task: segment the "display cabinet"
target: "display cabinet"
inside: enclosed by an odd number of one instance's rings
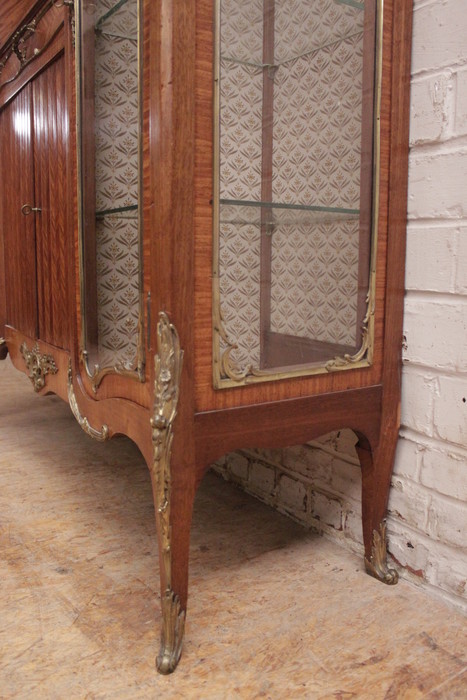
[[[123,433],[139,446],[151,474],[159,548],[162,630],[157,666],[161,673],[173,672],[181,655],[187,605],[190,526],[195,493],[209,465],[229,451],[251,447],[282,447],[302,443],[344,426],[356,432],[362,471],[362,520],[366,571],[387,584],[396,583],[398,574],[386,564],[385,516],[399,422],[406,209],[411,2],[405,0],[258,0],[74,0],[24,3],[23,24],[12,28],[0,57],[0,106],[2,161],[0,265],[5,269],[6,291],[0,310],[3,356],[7,348],[16,367],[30,374],[36,392],[55,392],[65,398],[86,434],[102,441]]]

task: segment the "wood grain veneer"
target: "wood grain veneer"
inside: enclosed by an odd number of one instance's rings
[[[18,27],[27,21],[28,17],[33,15],[36,7],[41,4],[41,0],[36,0],[34,3],[29,0],[2,0],[0,4],[0,53],[10,37]]]
[[[66,101],[64,59],[62,54],[32,82],[33,95],[34,143],[33,152],[35,193],[34,200],[41,211],[36,217],[36,252],[38,267],[38,305],[39,337],[46,342],[59,347],[69,349],[70,333],[70,317],[65,300],[69,298],[68,277],[69,260],[67,242],[68,238],[67,223],[67,143],[69,128],[69,118]]]
[[[27,26],[21,24],[20,35],[16,42],[8,43],[0,53],[3,66],[0,72],[0,102],[4,103],[34,76],[42,66],[46,65],[57,52],[56,41],[67,15],[67,9],[62,5],[51,4],[51,0],[43,0],[37,7],[37,13],[33,15],[27,14],[32,23]],[[17,53],[23,54],[23,59],[20,63]],[[59,39],[63,48],[63,34]],[[34,30],[27,28],[35,26]]]
[[[35,337],[37,332],[36,257],[35,244],[36,240],[35,213],[25,217],[21,212],[21,208],[25,203],[34,206],[34,173],[31,167],[32,139],[32,88],[27,84],[16,97],[0,113],[0,180],[1,184],[0,195],[2,201],[0,227],[3,240],[5,264],[4,276],[6,291],[6,315],[5,322],[24,331],[28,335]]]

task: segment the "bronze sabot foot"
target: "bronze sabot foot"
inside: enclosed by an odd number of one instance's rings
[[[185,611],[181,609],[179,597],[172,591],[168,588],[162,598],[162,613],[163,619],[162,623],[161,646],[159,654],[156,661],[156,665],[158,672],[164,675],[172,673],[176,668],[181,655],[184,634],[185,618]]]
[[[368,574],[389,585],[397,584],[399,576],[397,571],[388,567],[387,562],[386,531],[386,523],[384,520],[380,525],[379,530],[373,530],[373,542],[370,560],[365,556],[365,567]]]

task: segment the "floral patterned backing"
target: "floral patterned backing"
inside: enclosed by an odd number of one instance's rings
[[[97,0],[95,43],[95,73],[96,221],[99,363],[102,367],[119,365],[129,369],[135,368],[138,344],[140,302],[139,275],[140,258],[138,205],[139,169],[138,42],[138,0]]]

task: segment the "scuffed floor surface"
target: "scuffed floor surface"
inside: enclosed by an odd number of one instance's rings
[[[13,369],[8,359],[0,365],[0,698],[41,699],[232,699],[377,699],[467,698],[465,617],[402,581],[396,587],[386,587],[364,573],[361,559],[322,538],[313,535],[212,475],[207,476],[198,496],[192,534],[190,599],[183,656],[177,672],[168,678],[157,675],[154,668],[160,625],[157,558],[153,506],[148,471],[137,449],[126,438],[99,445],[80,430],[67,405],[56,397],[37,398],[28,379]]]

